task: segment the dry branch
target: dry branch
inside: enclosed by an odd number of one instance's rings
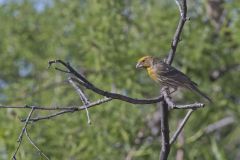
[[[171,139],[170,142],[171,145],[175,142],[177,138],[183,129],[187,121],[190,117],[191,115],[191,114],[195,111],[191,109],[191,110],[188,111],[188,112],[181,123],[180,124],[178,128]]]
[[[66,113],[71,113],[83,110],[87,109],[85,108],[90,108],[95,106],[99,106],[101,104],[108,102],[112,100],[111,98],[105,98],[98,100],[94,102],[87,104],[89,105],[85,105],[78,107],[72,107],[68,109],[65,109],[59,112],[55,113],[45,116],[41,116],[33,118],[30,118],[29,121],[33,121],[34,122],[42,120],[50,119],[63,114]],[[20,121],[24,122],[26,120],[24,119]]]
[[[58,63],[62,65],[68,69],[67,73],[72,73],[70,74],[79,80],[80,81],[76,81],[81,85],[82,85],[86,88],[93,91],[94,92],[98,94],[109,98],[116,99],[130,103],[135,104],[151,104],[159,102],[163,100],[163,98],[164,97],[160,96],[156,98],[150,99],[142,99],[132,98],[128,96],[116,93],[109,92],[98,88],[95,86],[90,82],[82,75],[73,68],[69,63],[65,63],[64,61],[60,60],[52,60],[54,61],[49,61],[49,68],[52,64],[57,63]]]
[[[22,142],[24,132],[26,131],[27,126],[29,122],[29,120],[34,110],[34,108],[32,108],[27,117],[25,121],[24,125],[20,134],[17,141],[18,143],[18,145],[12,157],[13,160],[16,160],[16,154],[17,154]]]

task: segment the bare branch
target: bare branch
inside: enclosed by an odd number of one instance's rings
[[[193,104],[179,105],[172,106],[172,109],[195,109],[202,108],[206,105],[202,103],[195,103]]]
[[[6,109],[6,108],[21,109],[30,109],[34,108],[34,110],[44,110],[48,111],[55,110],[66,110],[79,108],[77,106],[61,107],[55,106],[57,107],[47,107],[41,106],[43,107],[37,106],[31,106],[27,105],[23,106],[8,106],[0,105],[0,108]]]
[[[171,64],[173,60],[177,47],[178,43],[180,40],[180,36],[183,29],[183,27],[187,19],[187,4],[186,0],[176,0],[177,4],[178,4],[179,8],[181,14],[179,22],[175,33],[171,44],[171,50],[169,52],[168,57],[166,62],[167,64]]]
[[[176,4],[178,5],[180,14],[182,18],[186,17],[187,9],[186,1],[184,0],[175,0]]]
[[[179,126],[179,127],[174,134],[170,141],[170,145],[172,145],[176,140],[179,134],[180,134],[184,127],[186,123],[190,117],[191,115],[194,111],[192,108],[191,110],[189,110],[183,120]]]
[[[160,154],[160,160],[166,160],[170,151],[169,136],[169,131],[168,114],[168,106],[166,102],[164,101],[163,101],[161,109],[161,132],[162,146]]]
[[[57,67],[54,68],[54,69],[64,73],[69,73],[70,75],[71,72],[61,69]]]
[[[88,121],[88,124],[92,123],[91,122],[88,110],[86,106],[87,105],[90,103],[89,101],[83,92],[80,88],[80,87],[77,86],[74,82],[70,76],[68,79],[68,80],[70,83],[75,89],[79,95],[81,100],[83,103],[85,108]]]
[[[82,82],[81,85],[82,85],[88,89],[92,90],[94,92],[103,96],[107,97],[124,101],[129,103],[136,104],[150,104],[159,102],[163,100],[163,97],[161,96],[158,97],[153,99],[139,99],[133,98],[120,94],[110,92],[102,90],[96,87],[91,83],[82,75],[79,73],[67,63],[61,60],[52,60],[54,61],[49,61],[49,66],[50,66],[55,63],[59,63],[66,67],[69,71],[70,73],[76,77]]]
[[[35,118],[31,118],[30,121],[35,122],[41,120],[45,120],[50,119],[57,116],[67,113],[72,113],[79,110],[76,110],[78,109],[74,110],[65,110],[58,112],[45,116],[40,116]],[[25,121],[23,120],[25,119],[21,120],[21,121]]]
[[[25,131],[29,122],[29,120],[34,110],[34,106],[29,113],[23,127],[21,132],[19,136],[17,141],[18,143],[18,145],[12,157],[13,160],[16,160],[16,155],[21,145],[23,137],[23,134]]]
[[[97,101],[90,103],[89,104],[85,106],[85,105],[79,107],[71,108],[55,113],[45,116],[41,116],[33,118],[30,118],[29,121],[33,121],[34,122],[42,120],[50,119],[57,116],[67,113],[72,113],[78,111],[85,110],[86,108],[90,108],[95,106],[99,106],[99,105],[107,102],[112,100],[114,99],[108,98],[103,98],[105,99],[101,99]],[[20,121],[24,122],[26,120],[24,119]]]
[[[162,144],[160,155],[160,160],[167,160],[168,155],[170,151],[169,137],[169,133],[168,114],[168,106],[174,106],[174,102],[173,104],[166,89],[164,89],[161,95],[165,96],[164,97],[164,100],[162,104],[161,122]],[[172,62],[177,48],[178,43],[180,40],[180,36],[183,29],[183,27],[186,21],[187,9],[187,5],[186,0],[176,0],[177,4],[178,4],[181,16],[175,33],[173,39],[171,46],[171,49],[168,55],[166,62],[167,64],[171,65]]]
[[[38,149],[37,150],[40,154],[41,155],[46,159],[49,160],[49,159],[37,146],[36,144],[35,146],[35,144],[30,137],[28,133],[27,128],[25,128],[25,134],[29,141],[34,147],[34,148]]]

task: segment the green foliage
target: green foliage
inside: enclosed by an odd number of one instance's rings
[[[48,61],[54,59],[61,59],[69,62],[76,68],[83,72],[89,80],[104,90],[112,90],[134,97],[142,98],[154,97],[159,94],[159,86],[149,79],[145,72],[135,70],[135,64],[137,59],[144,55],[166,56],[170,48],[170,44],[177,25],[179,16],[178,9],[174,1],[161,1],[155,0],[147,1],[143,0],[139,1],[94,0],[48,1],[22,0],[21,2],[15,1],[4,1],[0,6],[0,62],[0,100],[1,104],[17,106],[17,105],[60,106],[81,105],[81,101],[73,88],[66,83],[67,76],[52,69],[47,69]],[[237,159],[240,144],[238,123],[240,118],[239,91],[240,85],[239,81],[240,77],[239,71],[233,70],[226,74],[216,81],[211,81],[209,77],[211,71],[235,64],[239,64],[240,54],[240,30],[239,3],[236,1],[226,2],[225,7],[228,11],[226,16],[228,20],[217,35],[213,26],[207,20],[203,3],[189,4],[189,15],[192,19],[186,23],[173,65],[183,71],[199,84],[199,88],[208,94],[213,100],[214,104],[207,104],[206,108],[195,112],[190,119],[184,130],[185,144],[184,143],[185,159]],[[74,159],[79,160],[94,159],[98,160],[113,159],[123,159],[131,153],[133,159],[143,160],[148,159],[158,159],[160,148],[159,136],[153,136],[147,124],[156,109],[156,105],[133,105],[115,100],[89,110],[93,125],[87,125],[85,112],[70,113],[57,118],[31,124],[28,129],[32,139],[51,159]],[[19,120],[27,115],[27,112],[13,109],[1,110],[0,115],[0,159],[10,159],[17,144],[17,139],[22,125]],[[236,123],[217,132],[196,138],[198,133],[202,133],[204,128],[226,116],[235,117]],[[41,159],[40,155],[34,150],[25,137],[18,156],[19,159]],[[187,92],[178,92],[174,101],[181,103],[188,103],[201,100],[200,98]],[[187,111],[172,111],[170,119],[172,134],[176,128],[176,124]],[[135,142],[139,131],[144,131],[146,138],[139,145]],[[91,101],[98,99],[100,97],[91,92],[86,91]],[[169,159],[174,159],[178,147],[174,144]],[[33,116],[50,114],[44,111]],[[42,4],[46,4],[43,8],[39,8]]]

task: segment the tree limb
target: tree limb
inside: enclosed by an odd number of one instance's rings
[[[164,101],[163,101],[161,109],[161,133],[162,145],[160,155],[160,160],[166,160],[168,157],[169,152],[170,152],[169,136],[169,132],[168,115],[168,106],[166,102]]]
[[[162,145],[160,155],[160,160],[167,160],[169,152],[170,152],[169,137],[169,133],[168,114],[168,106],[167,102],[169,103],[172,101],[169,101],[168,93],[166,89],[164,89],[162,93],[163,97],[164,95],[164,100],[162,104],[161,122],[162,140]],[[187,18],[186,19],[187,13],[187,5],[186,0],[176,0],[176,2],[179,8],[180,14],[181,15],[180,18],[176,31],[174,35],[173,40],[171,44],[171,48],[168,55],[166,62],[167,64],[171,65],[172,62],[175,55],[176,50],[180,39],[180,37],[182,30]]]
[[[52,60],[54,61],[49,61],[49,68],[52,64],[56,63],[60,63],[61,64],[68,69],[69,72],[67,73],[70,73],[80,80],[82,85],[88,89],[91,90],[96,93],[103,96],[107,97],[124,101],[129,103],[136,104],[150,104],[159,102],[163,100],[163,97],[161,96],[158,97],[153,99],[142,99],[132,98],[121,94],[115,93],[110,92],[102,90],[98,88],[88,81],[84,76],[79,73],[73,68],[71,66],[69,63],[65,63],[64,61],[60,60]]]

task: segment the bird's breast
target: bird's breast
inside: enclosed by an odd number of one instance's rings
[[[147,71],[149,75],[154,81],[158,81],[158,77],[157,72],[153,69],[155,68],[149,67],[148,66]]]

